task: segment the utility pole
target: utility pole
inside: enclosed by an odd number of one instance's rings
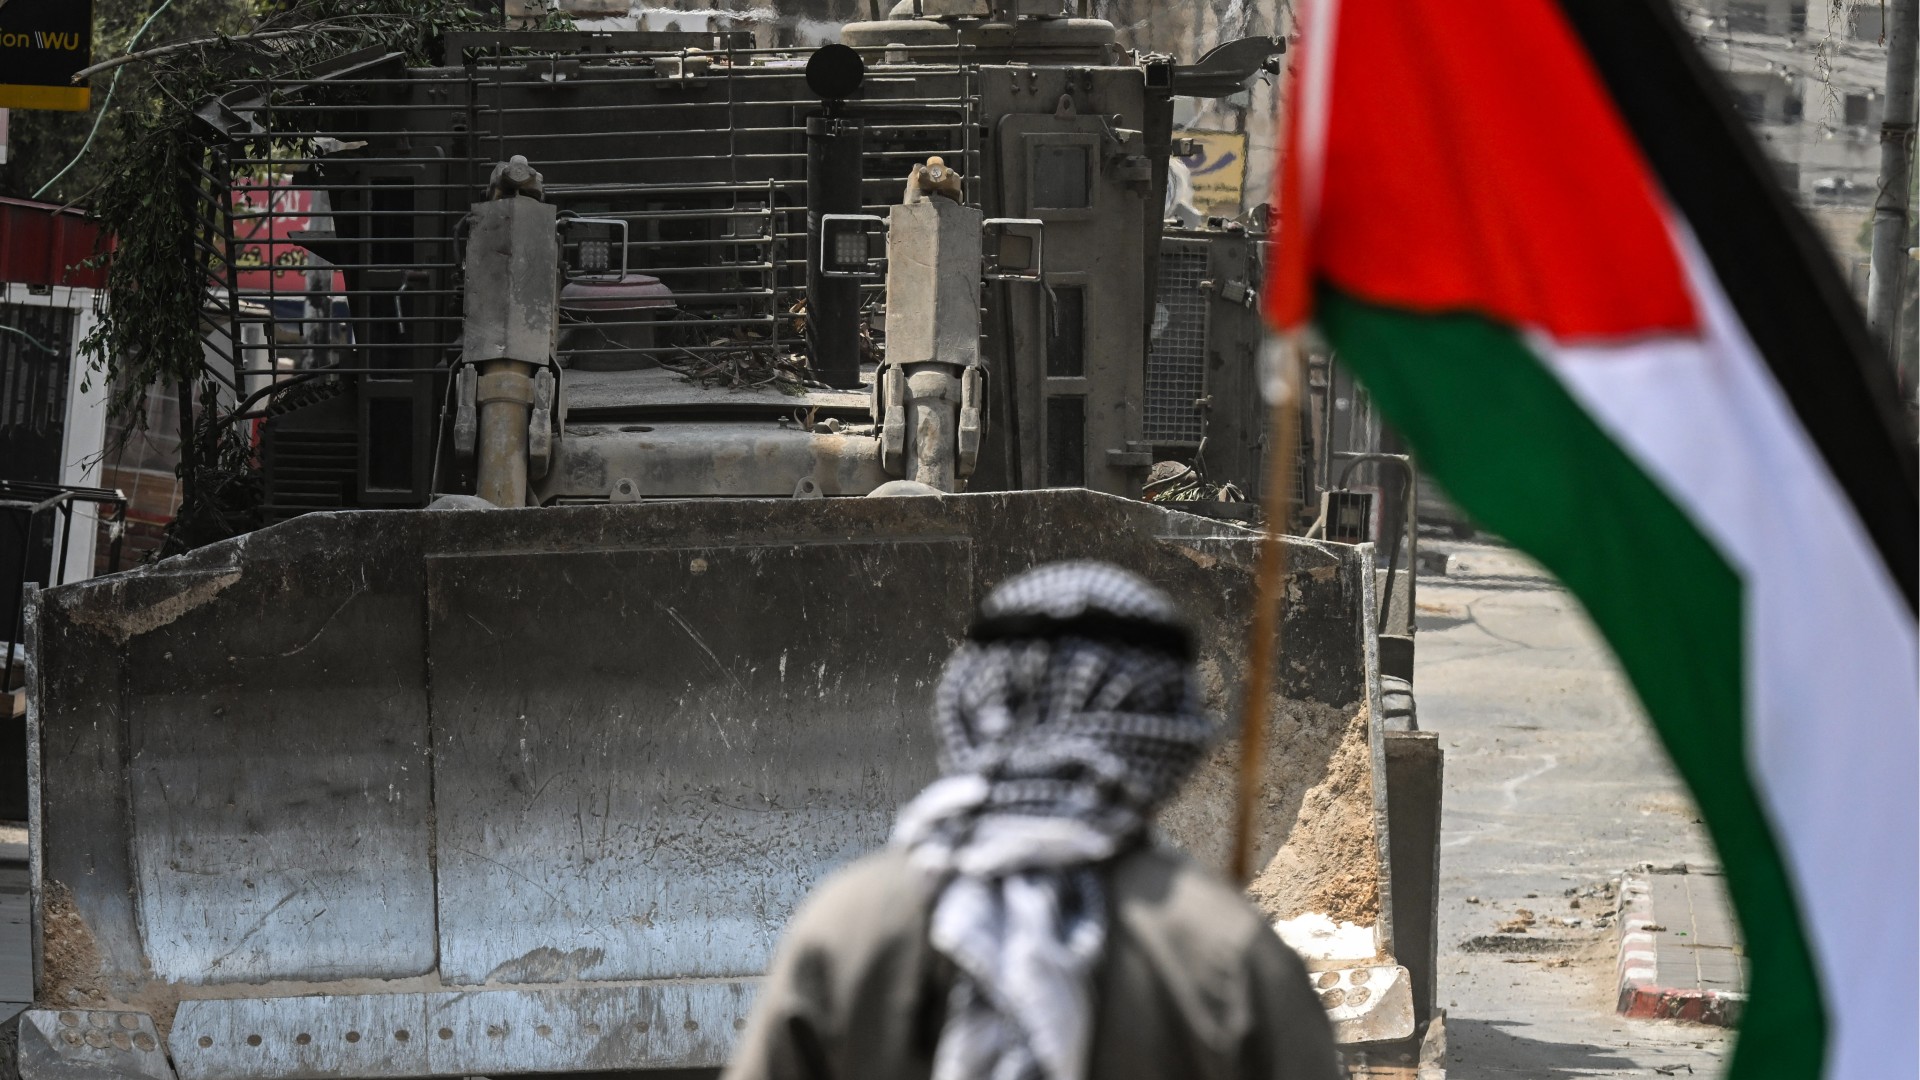
[[[1882,162],[1874,212],[1868,304],[1869,323],[1888,361],[1897,364],[1900,358],[1899,317],[1907,292],[1912,288],[1910,247],[1913,221],[1909,197],[1912,190],[1915,131],[1916,23],[1920,23],[1920,0],[1888,0],[1886,103],[1881,133]],[[1913,371],[1902,372],[1902,392],[1910,397],[1914,392]]]

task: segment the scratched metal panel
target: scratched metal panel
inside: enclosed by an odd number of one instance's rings
[[[433,1073],[440,1075],[494,1075],[512,1071],[591,1072],[724,1066],[750,1013],[757,985],[751,980],[700,981],[688,980],[637,986],[587,987],[548,991],[501,991],[438,995],[429,1019],[435,1027]]]
[[[68,1005],[70,992],[123,992],[143,977],[146,961],[140,945],[129,848],[129,817],[124,780],[124,652],[120,645],[89,627],[85,616],[105,613],[78,602],[85,594],[75,587],[40,593],[34,659],[38,680],[29,682],[38,699],[28,707],[39,757],[38,798],[32,803],[34,851],[40,861],[34,882],[35,1000]],[[122,596],[109,610],[116,613],[128,606]]]
[[[622,904],[669,890],[623,869],[684,863],[696,839],[670,833],[671,821],[731,813],[744,822],[759,802],[714,800],[744,788],[739,769],[781,801],[755,819],[801,834],[754,868],[741,857],[687,891],[732,890],[725,903],[765,907],[768,939],[801,885],[810,827],[795,811],[794,774],[817,773],[821,802],[843,801],[855,772],[875,788],[873,813],[819,863],[881,843],[890,811],[932,772],[924,689],[902,690],[897,709],[879,692],[844,693],[827,711],[778,700],[724,730],[743,756],[675,721],[645,728],[686,758],[665,775],[632,766],[639,738],[547,722],[530,737],[533,764],[561,762],[594,739],[628,759],[573,784],[603,801],[582,820],[627,852],[608,866],[582,866],[526,840],[542,831],[493,805],[475,822],[449,820],[517,782],[510,731],[464,751],[447,694],[459,677],[475,681],[469,700],[497,728],[521,681],[546,688],[529,700],[590,702],[595,684],[644,690],[662,713],[673,701],[660,670],[643,686],[627,668],[678,670],[683,698],[699,678],[718,684],[721,659],[756,693],[784,650],[790,682],[809,664],[854,685],[853,667],[912,644],[930,681],[971,600],[1008,575],[1052,557],[1104,557],[1140,570],[1183,601],[1199,625],[1210,683],[1228,703],[1238,682],[1255,544],[1247,531],[1118,497],[1068,490],[923,499],[718,501],[568,507],[537,511],[318,513],[127,573],[48,591],[40,610],[37,704],[42,772],[40,815],[49,963],[38,1000],[140,1001],[166,981],[221,985],[221,994],[274,993],[264,979],[301,979],[313,993],[361,989],[329,980],[430,975],[438,930],[473,941],[447,951],[465,981],[494,972],[500,928],[547,897],[518,877],[518,892],[488,883],[485,862],[446,846],[462,829],[486,842],[469,846],[567,900],[495,978],[546,979],[578,967],[592,979],[617,977],[591,950],[624,963],[660,938],[621,927],[582,932],[609,911],[643,923],[653,909]],[[426,553],[474,553],[562,566],[579,583],[581,565],[612,566],[637,587],[587,589],[525,564],[500,582],[547,598],[498,604],[487,622],[515,628],[501,649],[474,625],[464,650],[494,649],[496,670],[439,655],[433,675],[443,751],[467,753],[469,777],[444,776],[440,860],[455,877],[436,893],[427,796]],[[1338,704],[1361,700],[1365,686],[1353,549],[1293,541],[1285,661],[1276,672],[1287,695]],[[709,561],[758,551],[761,565],[739,591],[691,585],[694,554],[663,579],[647,561],[706,545]],[[700,940],[719,920],[690,900],[667,913],[703,962],[750,954],[736,942]],[[715,650],[712,660],[655,610],[655,598],[674,608]],[[949,566],[958,543],[913,540],[968,536],[967,570]],[[847,590],[864,600],[856,612],[832,612]],[[865,726],[810,713],[864,711]],[[598,910],[575,899],[611,882]],[[641,714],[602,692],[605,711]],[[739,657],[757,657],[762,670],[739,675]],[[677,956],[664,953],[655,967],[676,975]],[[637,631],[620,605],[650,615]],[[714,841],[743,849],[739,829]],[[738,547],[771,536],[783,547]],[[818,548],[848,553],[809,562]]]
[[[320,1080],[341,1077],[384,1078],[712,1067],[723,1066],[751,1008],[754,986],[751,981],[675,981],[650,984],[531,990],[343,995],[188,1001],[180,1006],[169,1042],[179,1080]]]
[[[360,550],[331,559],[285,560],[241,559],[226,573],[181,583],[176,594],[147,608],[150,618],[126,620],[128,782],[142,941],[155,978],[193,983],[402,977],[431,971],[434,955],[423,646],[417,562],[386,566]]]
[[[974,595],[971,543],[954,539],[838,540],[834,542],[431,558],[428,568],[441,974],[450,985],[759,974],[795,904],[828,870],[884,843],[895,809],[934,776],[932,738],[925,719],[937,674],[965,624]]]

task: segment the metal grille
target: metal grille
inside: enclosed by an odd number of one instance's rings
[[[242,412],[264,413],[287,383],[337,376],[417,380],[425,410],[439,408],[429,376],[443,371],[460,348],[464,217],[484,191],[493,163],[522,154],[545,176],[545,199],[579,224],[562,231],[569,276],[651,275],[673,291],[673,309],[636,313],[632,321],[562,318],[562,363],[607,353],[694,370],[747,348],[781,356],[805,350],[796,304],[804,297],[806,117],[821,105],[804,83],[805,54],[735,48],[733,38],[703,34],[665,45],[658,34],[615,36],[594,54],[536,57],[466,39],[449,67],[407,70],[392,57],[322,78],[251,80],[202,112],[233,134],[201,176],[202,252],[210,267],[209,315],[220,331],[209,347],[226,365]],[[899,199],[909,165],[936,153],[977,177],[975,70],[947,60],[883,64],[875,53],[857,110],[868,119],[863,202],[875,214]]]
[[[54,483],[60,480],[73,316],[71,309],[40,305],[0,304],[0,479]]]
[[[1146,379],[1145,439],[1156,444],[1197,444],[1205,432],[1205,418],[1200,401],[1206,394],[1205,361],[1207,334],[1207,294],[1201,289],[1208,265],[1208,244],[1201,240],[1163,238],[1159,257],[1156,301]]]

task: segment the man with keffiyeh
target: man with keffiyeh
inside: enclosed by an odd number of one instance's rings
[[[939,683],[934,707],[943,776],[901,810],[891,846],[832,876],[794,917],[727,1076],[731,1080],[1090,1080],[1148,1078],[1331,1080],[1341,1075],[1328,1023],[1300,961],[1236,890],[1186,859],[1152,844],[1149,823],[1205,751],[1214,729],[1197,702],[1191,637],[1171,600],[1135,575],[1102,563],[1043,565],[1004,582],[987,597]]]

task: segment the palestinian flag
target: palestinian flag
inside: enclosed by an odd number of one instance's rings
[[[1874,362],[1861,321],[1813,232],[1778,192],[1760,153],[1663,0],[1309,0],[1303,13],[1282,182],[1281,256],[1267,303],[1283,327],[1315,323],[1434,475],[1471,514],[1545,564],[1577,595],[1613,647],[1708,820],[1744,930],[1752,983],[1732,1072],[1736,1077],[1915,1076],[1920,868],[1920,712],[1916,697],[1917,505],[1912,442],[1897,437],[1891,376]]]

